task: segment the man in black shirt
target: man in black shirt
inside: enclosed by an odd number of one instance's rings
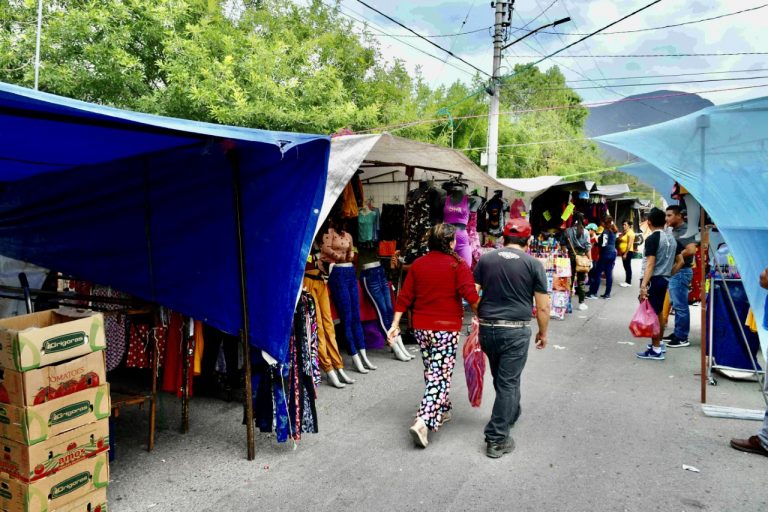
[[[480,343],[489,360],[496,395],[491,418],[485,429],[488,457],[497,458],[514,450],[514,442],[509,433],[520,414],[520,378],[526,362],[531,335],[530,322],[535,297],[536,314],[539,330],[536,336],[536,349],[543,349],[547,344],[547,333],[550,311],[546,274],[542,264],[526,253],[531,235],[531,226],[525,219],[511,219],[503,229],[505,247],[482,255],[474,271],[475,280],[482,295],[478,313],[480,324]]]

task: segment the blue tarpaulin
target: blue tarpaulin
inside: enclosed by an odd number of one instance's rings
[[[708,212],[722,234],[738,265],[747,295],[760,324],[759,335],[764,355],[768,353],[768,332],[763,323],[767,291],[759,287],[759,273],[768,266],[768,97],[753,100],[711,107],[671,121],[635,130],[599,136],[597,140],[637,155],[686,188]]]
[[[243,245],[251,346],[265,350],[278,360],[285,360],[294,307],[324,194],[330,145],[329,137],[221,126],[113,109],[0,83],[0,254],[53,269],[152,301],[236,335],[243,328],[235,190],[238,182],[242,201]]]

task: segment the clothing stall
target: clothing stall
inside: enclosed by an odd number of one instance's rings
[[[294,309],[324,196],[330,142],[328,137],[247,129],[161,117],[100,106],[0,83],[0,120],[5,142],[0,150],[0,214],[5,219],[0,236],[3,255],[51,269],[90,283],[97,283],[209,325],[236,338],[244,355],[245,391],[244,411],[249,461],[255,458],[255,445],[251,380],[251,354],[258,354],[282,371],[298,364],[291,344],[296,328]]]

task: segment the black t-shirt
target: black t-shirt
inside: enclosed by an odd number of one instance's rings
[[[526,321],[531,320],[534,292],[547,293],[547,278],[543,265],[533,257],[517,249],[503,248],[483,255],[478,262],[474,271],[475,282],[482,287],[482,296],[479,308],[479,318],[486,320]]]

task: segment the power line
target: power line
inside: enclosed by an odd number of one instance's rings
[[[471,5],[460,26],[459,31],[463,29],[466,24],[471,13],[477,1],[478,0],[473,0]],[[455,38],[451,44],[450,51],[453,51],[458,40]],[[449,57],[447,55],[443,61],[444,66],[446,64]],[[443,68],[442,66],[438,74],[442,74]]]
[[[411,44],[405,41],[400,40],[399,37],[387,34],[374,23],[370,20],[361,15],[360,15],[365,21],[362,20],[345,12],[339,8],[338,12],[343,15],[365,26],[368,26],[382,35],[387,35],[392,37],[399,42],[423,54],[433,58],[443,63],[443,59]],[[465,69],[459,67],[451,63],[444,62],[449,66],[474,78],[475,74]],[[326,4],[333,8],[330,4]]]
[[[604,36],[609,35],[626,34],[635,33],[665,29],[700,23],[724,18],[768,7],[768,4],[763,4],[758,6],[716,16],[683,22],[674,24],[670,24],[656,27],[649,27],[641,29],[618,31],[604,32],[598,35]],[[583,33],[557,32],[555,31],[541,31],[541,33],[556,35],[555,34],[570,36],[576,36],[587,35]],[[526,27],[515,28],[517,27],[511,27],[515,30],[524,30]]]
[[[746,77],[713,79],[695,80],[682,81],[662,82],[623,84],[611,84],[591,86],[573,87],[564,87],[542,88],[532,89],[526,90],[535,92],[546,91],[573,90],[578,90],[595,89],[609,87],[617,87],[621,88],[626,87],[654,86],[659,85],[668,85],[683,84],[702,83],[724,81],[730,81],[751,80],[764,79],[768,78],[768,75],[764,76]],[[512,84],[504,84],[508,86]]]
[[[485,27],[468,31],[455,33],[451,34],[446,34],[426,35],[423,37],[432,38],[447,38],[456,37],[460,36],[473,34],[490,30],[494,26]],[[406,34],[389,34],[383,34],[390,37],[397,37],[410,38],[421,37],[420,35]]]
[[[551,4],[550,4],[544,9],[534,18],[525,24],[520,30],[523,30],[537,20],[543,15],[552,7],[556,4],[558,0],[553,0]],[[540,6],[539,4],[539,8],[541,8]],[[538,6],[538,1],[537,4]]]
[[[441,46],[422,35],[395,19],[363,1],[364,0],[355,0],[359,3],[405,29],[432,45],[456,59],[468,65],[481,73],[491,77],[490,74],[474,65],[462,58],[456,55],[451,51]]]
[[[628,97],[622,100],[560,105],[536,108],[515,110],[499,112],[499,115],[511,115],[578,108],[589,108],[628,102],[642,102],[650,100],[658,100],[691,95],[716,93],[757,88],[768,87],[768,83],[755,85],[695,91],[691,92],[684,92],[637,98]],[[365,130],[355,132],[361,134],[378,131],[393,131],[428,123],[446,122],[444,117],[414,121],[376,127]],[[462,119],[467,119],[484,118],[488,116],[488,112],[483,114],[459,116],[452,118],[456,121]]]
[[[733,56],[756,55],[768,55],[768,52],[734,52],[732,53],[689,53],[667,54],[632,54],[604,55],[566,55],[566,57],[575,58],[646,58],[669,57],[688,57]],[[523,55],[518,58],[532,59],[539,58],[535,55]],[[537,62],[531,65],[537,64]]]
[[[663,78],[689,76],[698,76],[714,74],[746,73],[749,72],[763,72],[768,71],[768,68],[756,68],[754,69],[731,70],[723,71],[715,71],[691,73],[682,73],[653,75],[639,75],[623,77],[615,77],[605,78],[605,80],[617,80],[640,79]],[[567,80],[568,83],[593,82],[595,80],[587,78],[583,80]]]
[[[526,66],[526,67],[523,71],[529,70],[538,64],[558,54],[600,32],[615,25],[628,18],[662,1],[660,0],[656,0],[613,22],[566,46],[554,52],[549,54]],[[485,91],[485,87],[470,95],[444,108],[450,108],[463,102]],[[501,82],[503,83],[503,79],[512,77],[519,73],[514,73],[501,78]]]

